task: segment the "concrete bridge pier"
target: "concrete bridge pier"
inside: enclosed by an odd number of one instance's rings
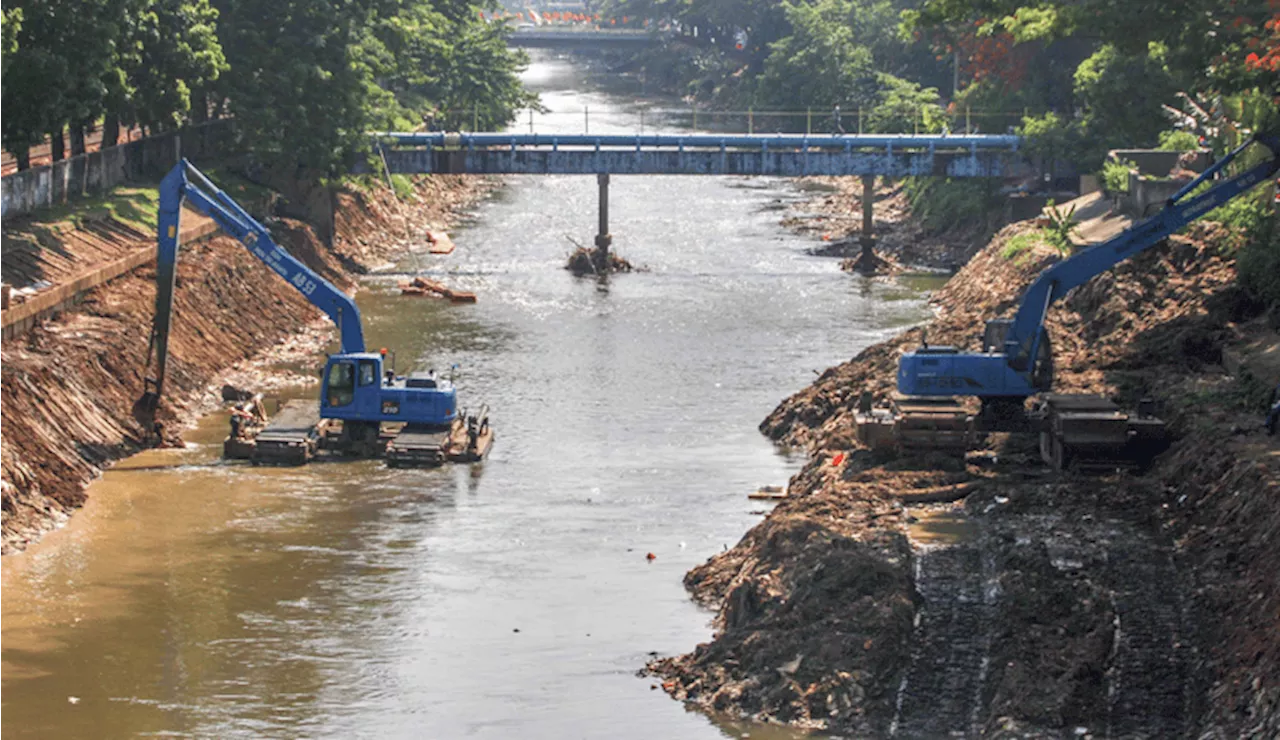
[[[598,253],[594,256],[599,265],[607,267],[608,263],[608,251],[612,241],[612,237],[609,231],[608,218],[609,190],[610,175],[606,173],[598,173],[597,178],[599,189],[598,214],[598,231],[594,241]]]
[[[862,224],[860,241],[861,249],[860,262],[865,265],[874,264],[875,255],[873,249],[874,245],[873,220],[874,190],[875,175],[862,175],[861,179],[862,189]]]

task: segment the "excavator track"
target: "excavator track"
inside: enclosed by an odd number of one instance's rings
[[[993,591],[987,586],[992,577],[990,557],[984,552],[980,535],[966,542],[946,545],[915,545],[914,587],[922,600],[915,622],[910,663],[899,688],[895,716],[890,729],[891,737],[921,740],[930,738],[967,737],[979,734],[995,611]]]
[[[1114,469],[1118,467],[1141,468],[1168,445],[1165,423],[1143,407],[1136,413],[1125,412],[1109,399],[1100,395],[1046,394],[1041,400],[1035,415],[1041,419],[1040,449],[1043,460],[1057,470]]]
[[[966,408],[953,397],[906,396],[895,394],[892,398],[889,408],[871,408],[869,397],[863,400],[854,416],[856,434],[859,440],[872,449],[894,449],[904,451],[942,451],[963,455],[972,444],[974,436],[972,419]]]
[[[300,400],[290,400],[272,417],[264,429],[256,435],[250,459],[255,463],[304,465],[315,457],[324,431],[324,422],[319,415],[319,409],[314,401]]]
[[[386,457],[388,465],[394,467],[408,466],[433,467],[441,465],[446,461],[450,440],[458,425],[456,421],[452,427],[442,429],[436,426],[429,426],[408,425],[392,438],[386,447]]]

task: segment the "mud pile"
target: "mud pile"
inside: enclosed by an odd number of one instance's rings
[[[589,249],[585,247],[579,247],[569,256],[565,269],[571,271],[575,276],[600,275],[632,272],[635,268],[629,261],[611,252],[602,252],[597,249]]]
[[[731,549],[690,572],[686,582],[696,599],[717,607],[715,639],[692,653],[651,663],[667,692],[705,709],[865,736],[1120,737],[1273,736],[1280,727],[1280,589],[1273,567],[1280,555],[1280,457],[1260,429],[1260,384],[1225,374],[1222,354],[1256,333],[1272,331],[1234,285],[1234,263],[1217,249],[1225,235],[1213,225],[1202,225],[1076,290],[1050,312],[1048,326],[1055,345],[1057,389],[1105,393],[1127,402],[1154,396],[1178,440],[1145,476],[1053,474],[1040,464],[1034,440],[1001,435],[963,461],[946,457],[878,459],[854,441],[850,416],[863,387],[882,398],[892,390],[898,353],[920,344],[918,328],[863,352],[780,405],[760,427],[775,440],[809,449],[811,461],[790,483],[790,497]],[[1029,224],[1008,226],[935,297],[938,316],[927,328],[929,343],[975,348],[985,319],[1010,314],[1024,285],[1059,255],[1028,236]],[[940,544],[921,537],[919,528],[938,515],[963,519],[966,533]],[[918,504],[954,490],[957,503]]]
[[[62,520],[84,501],[84,486],[113,461],[138,450],[142,432],[129,411],[142,390],[154,304],[154,268],[143,268],[92,291],[75,311],[47,321],[0,348],[3,410],[0,470],[3,474],[3,552],[16,551]],[[312,324],[320,315],[305,299],[280,281],[234,239],[222,236],[184,247],[179,263],[166,393],[169,401],[158,416],[170,429],[178,428],[198,413],[211,385],[215,389],[231,378],[230,369],[275,346]],[[288,219],[272,219],[271,226],[279,244],[331,281],[344,288],[353,287],[352,273],[385,259],[403,246],[401,225],[384,223],[389,194],[341,193],[335,247],[322,246],[308,225]],[[403,207],[396,215],[415,224],[447,221],[455,207],[470,202],[485,184],[427,179],[421,186],[421,201]],[[329,333],[313,331],[308,347],[316,346]],[[243,385],[246,373],[242,370],[234,377]],[[135,248],[155,249],[143,240]]]

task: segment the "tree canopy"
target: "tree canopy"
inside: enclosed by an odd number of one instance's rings
[[[64,129],[71,127],[73,146],[86,128],[101,124],[111,142],[118,124],[142,126],[156,132],[224,113],[234,116],[247,149],[269,166],[300,166],[315,172],[331,172],[367,146],[366,131],[419,124],[429,111],[463,108],[477,110],[486,125],[499,125],[530,100],[517,79],[525,57],[506,48],[503,25],[486,23],[478,15],[489,4],[467,0],[20,0],[3,10],[3,143],[24,165],[28,148],[52,134],[59,153]]]

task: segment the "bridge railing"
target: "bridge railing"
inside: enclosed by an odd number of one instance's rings
[[[688,132],[770,134],[778,133],[811,135],[895,133],[1010,134],[1030,112],[1026,109],[1013,110],[954,108],[939,116],[935,110],[917,109],[908,124],[905,116],[899,118],[891,131],[879,126],[868,110],[855,105],[843,107],[838,111],[831,107],[782,110],[722,110],[696,106],[637,105],[621,109],[616,107],[593,109],[589,106],[548,110],[525,109],[518,112],[508,126],[508,131],[535,133],[667,133]],[[482,122],[494,120],[491,111],[477,107],[442,111],[423,122],[429,130],[480,131]]]

